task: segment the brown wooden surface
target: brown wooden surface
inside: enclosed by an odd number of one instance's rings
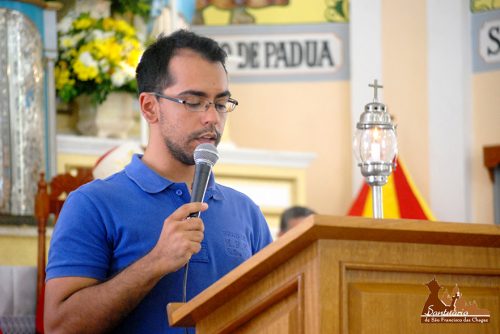
[[[443,324],[420,324],[420,314],[428,293],[424,284],[434,277],[450,291],[457,283],[466,299],[473,299],[491,311],[492,321],[477,329],[477,333],[498,333],[500,313],[500,227],[491,225],[428,222],[412,220],[375,220],[366,218],[315,216],[292,230],[224,277],[186,304],[177,305],[169,311],[170,324],[192,326],[196,324],[198,333],[254,332],[263,333],[410,333],[414,332],[433,333],[461,333],[471,332],[471,325]]]
[[[495,145],[497,146],[487,146],[483,147],[483,159],[485,167],[488,169],[490,177],[493,183],[494,181],[494,175],[493,171],[496,166],[500,165],[500,145]]]

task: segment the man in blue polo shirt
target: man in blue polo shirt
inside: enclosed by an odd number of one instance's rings
[[[161,37],[146,50],[137,69],[137,78],[142,115],[148,121],[150,133],[149,143],[143,156],[136,155],[125,169],[103,180],[97,180],[82,187],[68,197],[53,234],[48,261],[45,301],[45,327],[48,332],[75,333],[96,333],[105,332],[128,333],[183,333],[183,329],[169,327],[165,313],[166,304],[182,300],[184,265],[190,263],[186,297],[190,299],[264,247],[272,241],[268,227],[260,210],[248,197],[232,189],[217,184],[212,175],[209,181],[204,203],[190,203],[190,187],[194,173],[193,150],[201,143],[219,144],[227,115],[238,103],[230,97],[226,70],[224,65],[226,54],[213,40],[185,31],[179,31],[167,37]],[[185,219],[190,213],[202,211],[200,218]]]

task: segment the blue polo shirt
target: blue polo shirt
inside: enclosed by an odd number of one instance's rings
[[[161,232],[164,220],[181,205],[190,202],[190,193],[185,183],[175,183],[159,175],[143,163],[140,155],[135,155],[125,169],[103,180],[96,180],[81,187],[69,195],[60,214],[52,237],[47,268],[47,279],[70,276],[87,277],[105,281],[148,253],[155,245]],[[202,291],[271,242],[272,238],[266,221],[256,204],[242,193],[216,183],[211,175],[204,200],[209,204],[209,209],[201,214],[205,228],[201,251],[193,256],[190,262],[187,289],[188,300]],[[165,312],[167,303],[182,301],[182,285],[184,269],[164,276],[115,332],[120,333],[184,333],[183,329],[169,327]]]

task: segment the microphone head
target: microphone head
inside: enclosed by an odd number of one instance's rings
[[[208,166],[213,167],[217,161],[219,157],[217,149],[213,144],[209,143],[203,143],[199,145],[195,148],[194,155],[195,164],[201,164],[199,163],[210,165]]]

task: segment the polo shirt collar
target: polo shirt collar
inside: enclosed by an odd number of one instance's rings
[[[152,194],[161,192],[175,183],[159,175],[149,167],[142,161],[142,155],[138,154],[134,154],[130,163],[125,168],[126,175],[144,191]],[[208,198],[212,197],[217,200],[222,200],[224,197],[219,187],[215,182],[214,176],[212,172],[208,183],[206,195]]]

